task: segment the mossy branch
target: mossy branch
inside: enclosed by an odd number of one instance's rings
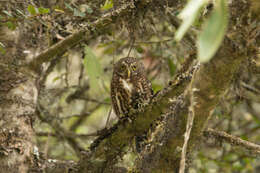
[[[231,144],[233,146],[238,146],[246,149],[250,151],[250,153],[251,153],[257,156],[260,156],[260,145],[247,141],[235,136],[229,134],[223,131],[219,131],[209,128],[203,132],[204,136],[208,137],[212,137],[217,139],[218,140],[222,140],[226,142]]]

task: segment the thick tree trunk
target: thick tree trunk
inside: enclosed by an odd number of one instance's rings
[[[0,172],[17,173],[17,172],[26,173],[33,163],[33,152],[34,144],[33,140],[34,134],[32,127],[32,121],[34,116],[35,108],[35,103],[37,96],[37,91],[35,87],[34,81],[20,71],[20,69],[14,64],[20,61],[19,58],[23,58],[20,55],[20,47],[13,44],[12,39],[17,40],[17,43],[21,41],[18,32],[10,37],[6,37],[5,43],[6,43],[6,55],[0,55],[0,161]],[[6,28],[0,28],[2,31]],[[10,32],[6,30],[7,33]],[[10,38],[12,40],[7,40]]]

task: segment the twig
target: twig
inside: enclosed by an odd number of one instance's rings
[[[191,88],[188,91],[188,95],[190,95],[190,101],[189,112],[186,127],[186,131],[184,135],[184,142],[182,150],[181,157],[179,173],[183,173],[185,172],[186,158],[187,147],[190,136],[191,130],[193,125],[194,115],[194,106],[196,103],[195,98],[194,100],[193,92],[196,90]]]
[[[204,136],[209,137],[213,136],[213,137],[221,139],[231,144],[232,145],[240,146],[245,148],[254,154],[260,156],[260,145],[250,142],[247,141],[235,136],[229,134],[223,131],[219,131],[209,128],[203,132],[204,134]]]
[[[71,132],[66,134],[66,135],[70,137],[77,138],[86,138],[98,136],[100,135],[99,132],[95,132],[87,134],[78,134]],[[50,137],[48,136],[55,137],[60,137],[57,133],[41,132],[37,132],[36,135],[39,136],[46,136]]]
[[[256,94],[260,94],[260,91],[256,88],[250,85],[249,85],[242,81],[241,83],[242,87],[243,87],[248,90]]]
[[[141,43],[146,44],[154,44],[166,42],[172,41],[175,39],[171,38],[169,39],[162,40],[156,41],[138,41],[134,42],[137,43],[134,45],[143,44]]]
[[[105,127],[107,127],[110,117],[110,116],[112,112],[112,107],[111,107],[108,114],[106,123]]]

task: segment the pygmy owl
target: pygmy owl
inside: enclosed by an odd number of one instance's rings
[[[137,109],[144,104],[149,102],[152,96],[152,90],[150,81],[147,78],[145,74],[145,70],[144,66],[140,60],[136,58],[130,57],[126,57],[119,60],[114,66],[113,74],[111,82],[111,96],[113,108],[118,118],[123,118],[128,114],[131,109]]]

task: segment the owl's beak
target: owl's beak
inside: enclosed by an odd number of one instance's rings
[[[126,77],[130,78],[131,72],[128,68],[127,71],[128,76]]]

